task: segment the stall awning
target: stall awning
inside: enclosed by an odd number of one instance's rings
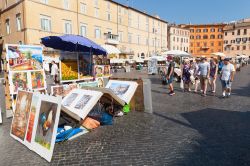
[[[108,54],[120,54],[121,52],[119,49],[112,45],[102,45],[102,47],[106,50]]]

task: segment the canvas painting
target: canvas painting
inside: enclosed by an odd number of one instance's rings
[[[17,91],[20,90],[25,90],[29,89],[29,83],[28,74],[30,73],[26,72],[10,72],[9,75],[10,89],[10,93],[13,94],[17,94]]]
[[[102,77],[99,77],[98,79],[97,77],[98,87],[103,88],[104,86],[104,81]]]
[[[96,81],[92,82],[84,82],[78,83],[78,88],[83,89],[86,87],[98,87],[98,82]]]
[[[32,150],[33,150],[48,161],[50,162],[52,157],[54,148],[57,130],[58,125],[59,121],[61,106],[61,97],[58,97],[43,95],[40,94],[39,97],[38,105],[36,107],[34,126],[31,141],[32,146]]]
[[[107,88],[111,89],[114,93],[124,101],[127,103],[130,103],[130,101],[132,98],[136,90],[138,85],[137,82],[129,81],[110,80],[106,86],[106,88]]]
[[[102,77],[103,75],[104,70],[104,66],[98,65],[96,65],[95,68],[95,77]]]
[[[90,57],[89,53],[79,53],[78,56],[78,63],[79,67],[78,65],[79,71],[79,79],[81,80],[88,79],[92,79],[93,77],[93,67],[91,61],[91,55]]]
[[[64,92],[63,85],[58,85],[60,86],[51,86],[51,94],[54,96],[63,96],[64,97],[63,93],[64,95]]]
[[[32,85],[32,89],[43,89],[45,88],[45,84],[44,71],[32,71],[31,74]]]
[[[11,136],[20,141],[21,142],[23,142],[24,141],[27,127],[29,118],[30,109],[32,98],[33,93],[24,91],[19,91],[17,97],[16,105],[16,109],[14,113],[11,128]]]
[[[66,100],[63,100],[62,105],[66,107],[69,107],[74,101],[78,96],[80,94],[76,93],[72,93],[68,96],[67,96]]]
[[[42,47],[38,46],[20,45],[6,45],[7,58],[9,66],[9,70],[11,71],[15,71],[34,70],[39,70],[43,69],[43,60]]]
[[[102,75],[107,76],[111,76],[111,74],[110,65],[105,65],[104,68],[104,74]]]
[[[91,110],[96,104],[103,94],[104,93],[96,91],[80,89],[75,89],[68,95],[64,98],[62,102],[63,107],[62,108],[64,112],[65,112],[74,118],[77,117],[79,117],[83,119],[86,117]]]

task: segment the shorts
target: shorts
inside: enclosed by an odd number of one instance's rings
[[[168,85],[173,83],[174,77],[173,75],[171,76],[170,77],[167,81],[167,83]]]
[[[231,89],[232,84],[233,83],[228,80],[221,80],[222,88],[225,89]]]
[[[208,78],[205,76],[200,76],[200,81],[203,85],[204,84],[208,82]]]

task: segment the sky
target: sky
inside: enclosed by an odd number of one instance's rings
[[[250,18],[250,0],[114,0],[126,5],[129,4],[129,6],[136,8],[140,10],[145,11],[149,14],[154,15],[159,15],[163,19],[171,23],[182,24],[186,23],[196,24],[217,23],[234,21],[245,18]]]

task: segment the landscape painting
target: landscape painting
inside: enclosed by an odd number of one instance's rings
[[[83,109],[85,107],[92,97],[91,95],[83,95],[80,100],[76,103],[75,108],[78,109]]]
[[[129,84],[119,83],[112,83],[110,87],[110,88],[115,94],[119,96],[123,96],[128,90],[130,85]]]
[[[62,105],[66,107],[69,107],[74,101],[78,96],[78,93],[73,93],[68,96],[67,97],[63,102]]]
[[[22,141],[24,141],[25,136],[28,123],[29,117],[30,108],[31,104],[32,98],[33,93],[24,91],[19,91],[17,96],[16,107],[13,117],[11,128],[11,135],[12,135]]]
[[[6,48],[8,64],[9,64],[9,70],[11,71],[15,71],[34,70],[39,70],[43,69],[43,60],[42,47],[38,46],[20,45],[7,45]]]
[[[40,71],[32,71],[31,74],[32,85],[32,89],[41,89],[45,88],[45,84],[44,71],[42,70]]]
[[[41,101],[40,111],[39,114],[38,123],[36,127],[36,129],[35,142],[39,144],[45,148],[49,150],[50,150],[51,146],[51,142],[54,130],[55,120],[56,117],[58,104],[47,101]]]
[[[84,82],[78,83],[78,88],[83,89],[86,87],[98,87],[98,82],[96,81],[92,82]]]

